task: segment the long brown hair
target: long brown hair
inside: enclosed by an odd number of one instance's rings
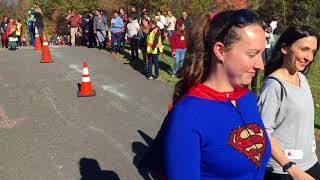
[[[222,42],[227,50],[230,49],[231,45],[239,40],[240,40],[240,35],[236,32],[234,26],[230,25],[232,21],[232,15],[237,11],[233,10],[225,11],[219,13],[212,18],[212,13],[208,12],[202,14],[195,19],[191,25],[190,29],[186,30],[186,36],[185,42],[187,48],[184,61],[182,68],[177,72],[177,77],[182,79],[176,83],[173,99],[173,103],[180,99],[191,87],[198,83],[203,83],[207,78],[210,72],[210,68],[212,61],[212,47],[215,42]],[[262,27],[262,23],[259,21],[250,24],[257,24]]]
[[[300,39],[311,36],[313,36],[317,38],[317,50],[318,52],[320,41],[319,36],[317,31],[311,27],[307,26],[302,26],[300,27],[290,27],[283,32],[272,51],[270,58],[267,62],[264,73],[264,78],[265,78],[272,73],[281,67],[283,63],[283,57],[284,55],[281,50],[284,46],[290,47],[293,43]],[[311,62],[311,63],[307,65],[307,66],[303,72],[304,73],[306,74],[308,72],[311,65],[314,61]]]

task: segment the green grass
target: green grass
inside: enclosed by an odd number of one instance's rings
[[[320,70],[320,56],[318,56],[315,60],[315,61],[312,65],[310,71],[307,76],[310,85],[314,100],[315,108],[315,124],[318,129],[320,129],[320,85],[319,80],[320,80],[319,76]]]
[[[320,129],[320,85],[319,81],[320,71],[320,54],[316,59],[311,68],[310,71],[307,76],[311,89],[313,95],[315,107],[315,124],[316,128]],[[172,56],[171,55],[171,50],[169,45],[166,41],[164,44],[164,54],[159,56],[160,70],[160,79],[164,81],[169,83],[170,85],[174,86],[178,80],[177,78],[172,78],[171,76],[171,72],[173,65],[174,60]],[[143,72],[143,66],[139,65],[134,68],[138,71]],[[260,88],[262,75],[260,72],[258,80],[258,89]],[[123,57],[123,61],[131,57],[128,53],[128,49],[127,52]],[[141,63],[138,64],[142,64],[142,59]],[[141,59],[143,58],[141,57],[139,58]]]

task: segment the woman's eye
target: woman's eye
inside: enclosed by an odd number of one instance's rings
[[[255,54],[249,54],[248,56],[251,58],[255,57]]]

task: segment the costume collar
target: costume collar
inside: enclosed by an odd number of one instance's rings
[[[199,83],[194,86],[187,92],[185,96],[193,96],[206,99],[213,100],[228,101],[233,100],[237,100],[241,97],[249,92],[250,91],[246,88],[239,86],[234,87],[234,91],[230,92],[219,92],[211,88],[204,84],[200,83]]]

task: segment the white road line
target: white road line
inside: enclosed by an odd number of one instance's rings
[[[58,109],[55,102],[53,98],[53,94],[52,90],[48,87],[44,87],[46,88],[42,88],[42,92],[44,93],[45,97],[50,103],[52,105],[53,109],[60,118],[60,119],[65,121],[69,126],[73,126],[72,125],[69,120],[68,121],[64,115],[63,117],[62,111],[58,110]]]
[[[73,64],[69,64],[69,68],[73,69],[81,73],[82,73],[82,70],[80,65]]]
[[[102,85],[102,89],[105,91],[109,92],[118,96],[123,99],[128,99],[128,96],[124,94],[119,92],[119,90],[114,87],[110,85]]]
[[[111,85],[103,85],[101,86],[103,90],[104,91],[105,91],[113,94],[118,96],[123,99],[128,99],[128,96],[120,92],[119,91],[117,88]],[[82,70],[81,66],[74,64],[69,64],[69,68],[79,72],[82,73]]]
[[[54,56],[58,58],[59,59],[64,59],[64,57],[62,53],[51,49],[51,51],[50,51],[52,56]]]

